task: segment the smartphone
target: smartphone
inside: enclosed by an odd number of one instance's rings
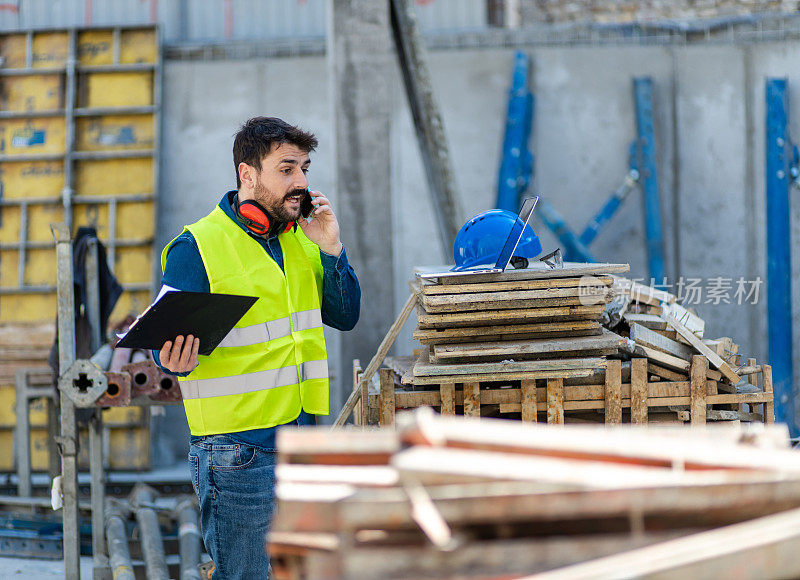
[[[301,202],[301,206],[300,208],[302,217],[307,219],[312,213],[314,209],[312,202],[312,197],[308,188],[307,187],[306,193]]]

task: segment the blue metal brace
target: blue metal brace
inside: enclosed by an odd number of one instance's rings
[[[797,148],[792,146],[788,134],[789,111],[788,79],[769,78],[766,83],[766,175],[767,261],[767,299],[769,360],[773,370],[773,385],[776,420],[788,424],[792,437],[798,436],[793,385],[791,276],[790,177],[796,182],[798,173]]]
[[[534,98],[529,88],[530,68],[530,59],[527,54],[519,51],[515,53],[512,82],[510,90],[501,164],[498,178],[497,201],[496,207],[516,213],[519,209],[522,197],[531,182],[533,173],[533,156],[528,144],[532,129]]]

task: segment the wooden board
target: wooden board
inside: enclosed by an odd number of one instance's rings
[[[435,376],[483,375],[503,375],[508,373],[531,372],[542,372],[580,370],[592,370],[606,366],[606,360],[601,358],[582,358],[508,362],[453,364],[434,364],[426,361],[428,353],[424,352],[414,367],[414,377]]]
[[[492,326],[466,327],[460,327],[445,329],[418,329],[413,332],[413,338],[424,344],[441,344],[467,342],[515,340],[571,336],[588,336],[601,334],[600,322],[587,320],[579,321],[545,322],[534,324],[512,324]]]
[[[606,304],[612,299],[613,295],[610,289],[605,286],[582,286],[574,288],[561,288],[521,291],[484,292],[480,293],[458,294],[447,294],[432,296],[422,295],[421,300],[426,312],[430,313],[493,310],[521,308],[534,308],[560,306]]]
[[[736,384],[740,381],[740,377],[731,369],[729,365],[703,343],[702,340],[693,334],[690,329],[668,314],[662,314],[663,319],[697,350],[701,354],[707,358],[709,362],[715,366],[732,384]]]
[[[599,336],[593,337],[582,337],[499,342],[492,343],[484,342],[450,345],[434,345],[433,350],[433,355],[440,363],[453,359],[478,358],[487,359],[512,359],[516,360],[527,355],[548,355],[558,353],[562,355],[573,354],[580,357],[584,351],[612,350],[607,354],[615,354],[622,338],[610,331],[603,329],[603,333]]]
[[[630,338],[638,344],[655,349],[687,361],[691,359],[693,352],[692,348],[670,339],[637,323],[630,324]]]
[[[453,275],[436,278],[440,284],[446,285],[499,282],[589,276],[602,276],[627,272],[630,268],[628,264],[584,263],[565,262],[563,268],[553,269],[540,262],[533,262],[529,268],[516,270],[510,269],[501,273],[489,274],[473,274]],[[441,272],[448,270],[450,266],[441,266],[437,267],[421,267],[415,268],[415,275]]]
[[[605,307],[601,305],[596,306],[572,306],[545,308],[519,309],[463,313],[430,314],[426,312],[422,308],[418,308],[418,321],[420,329],[484,326],[490,326],[508,324],[523,324],[538,321],[597,320]]]
[[[624,320],[630,324],[634,324],[635,323],[655,331],[666,330],[667,326],[666,322],[661,317],[649,314],[625,313],[623,316]]]
[[[432,283],[421,285],[422,294],[431,296],[445,294],[473,293],[490,292],[536,290],[555,288],[573,288],[588,284],[594,284],[610,286],[613,280],[612,276],[592,276],[588,281],[582,277],[564,278],[555,278],[540,280],[526,280],[502,282],[463,284],[448,284],[444,285]]]

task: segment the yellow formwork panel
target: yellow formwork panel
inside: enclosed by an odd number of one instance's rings
[[[76,125],[76,148],[81,151],[117,151],[131,149],[150,149],[154,147],[154,124],[152,115],[107,115],[109,116],[86,117],[78,119]]]
[[[120,56],[120,63],[124,64],[141,63],[156,63],[158,52],[155,29],[134,29],[132,30],[123,30],[121,33]]]
[[[80,86],[81,106],[86,107],[111,107],[148,106],[153,104],[153,74],[149,72],[133,72],[87,73],[81,76]]]
[[[152,193],[154,185],[153,168],[153,162],[151,158],[133,158],[96,161],[80,161],[75,163],[75,190],[77,195],[99,195],[122,194]]]
[[[65,154],[65,120],[60,118],[40,118],[38,119],[14,119],[0,120],[0,155],[9,155]]]
[[[4,385],[0,387],[0,428],[7,427],[14,427],[16,424],[16,413],[15,409],[16,399],[16,390],[14,385]],[[35,399],[30,402],[29,407],[29,417],[30,425],[34,427],[47,426],[47,407],[45,399]]]
[[[16,162],[6,162],[0,163],[0,191],[3,199],[55,198],[60,199],[63,186],[64,170],[64,162],[57,160],[52,161]]]
[[[152,240],[155,235],[155,223],[154,206],[153,202],[139,202],[135,203],[122,203],[117,205],[117,228],[116,237],[122,239],[145,239]]]
[[[150,465],[150,434],[149,429],[142,427],[136,428],[111,428],[109,434],[109,444],[110,452],[108,456],[109,469],[148,469]]]
[[[49,294],[40,294],[8,294],[0,295],[0,323],[37,322],[52,322],[56,316],[57,304],[55,293]]]
[[[56,275],[56,257],[54,248],[50,248],[42,249],[37,248],[33,249],[28,249],[26,253],[26,259],[24,281],[26,285],[33,286],[55,286],[57,282]]]
[[[78,63],[81,65],[106,65],[113,64],[113,35],[111,30],[87,30],[79,33],[77,40],[77,49]]]
[[[118,427],[129,427],[142,426],[144,415],[143,411],[141,407],[113,407],[102,410],[104,425]]]
[[[151,293],[148,291],[135,291],[137,292],[125,291],[120,297],[110,317],[110,323],[113,324],[123,320],[129,315],[137,316],[147,308],[151,301]]]
[[[2,250],[0,253],[0,287],[18,287],[18,250]],[[2,296],[0,299],[1,302],[5,302],[6,297]]]
[[[108,215],[108,205],[104,203],[94,204],[85,204],[81,203],[73,206],[73,224],[72,231],[73,237],[77,231],[80,226],[90,226],[95,228],[100,239],[104,240],[108,238],[108,226],[109,222]]]
[[[30,204],[27,211],[27,241],[55,243],[50,229],[50,224],[63,221],[63,207],[59,205],[38,205]],[[0,210],[0,243],[16,242],[20,240],[21,220],[20,216],[21,211],[19,206],[2,206]]]
[[[45,32],[34,34],[33,40],[32,57],[32,66],[35,68],[61,68],[65,67],[69,51],[69,35],[65,32]]]
[[[63,99],[64,91],[62,75],[42,75],[10,76],[0,78],[0,109],[7,111],[31,111],[54,110],[63,108]]]
[[[35,428],[31,430],[31,466],[33,471],[46,471],[48,468],[48,437],[47,430],[43,428]],[[10,428],[0,429],[0,471],[9,472],[14,471],[15,467],[14,458],[13,429]]]
[[[117,249],[115,269],[115,274],[118,280],[122,284],[137,284],[150,282],[152,279],[153,267],[152,255],[153,251],[151,245],[138,247],[126,247]]]
[[[22,34],[9,34],[0,36],[0,54],[4,59],[3,67],[11,69],[18,68],[26,68],[26,35]]]

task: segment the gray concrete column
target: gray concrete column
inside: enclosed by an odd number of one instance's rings
[[[360,281],[362,293],[360,322],[354,331],[342,334],[339,384],[345,388],[332,394],[332,416],[340,409],[350,390],[349,372],[354,358],[359,358],[364,365],[370,360],[394,319],[393,239],[390,167],[390,131],[392,68],[397,64],[391,48],[388,0],[328,0],[327,48],[335,145],[337,212],[342,230],[342,240]]]

